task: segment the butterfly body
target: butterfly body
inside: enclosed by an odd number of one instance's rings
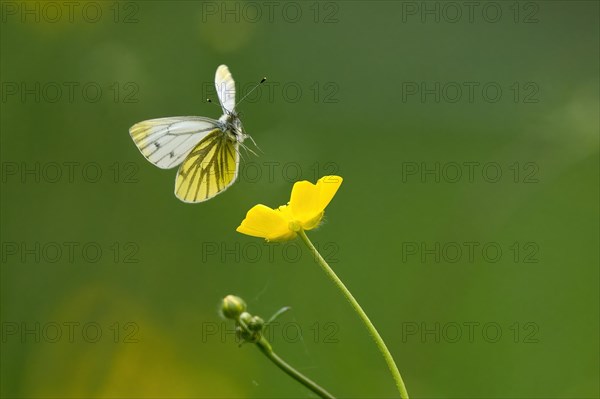
[[[175,182],[175,195],[181,200],[188,203],[198,203],[210,199],[224,191],[236,180],[239,166],[239,147],[247,136],[235,108],[235,85],[227,66],[222,65],[217,68],[215,83],[223,114],[218,120],[206,117],[192,116],[172,117],[153,119],[137,123],[128,130],[134,142],[145,158],[161,169],[169,169],[180,165]]]
[[[231,112],[220,117],[217,123],[219,130],[223,132],[231,140],[240,143],[242,143],[246,137],[246,135],[244,131],[240,120],[238,116],[235,112]]]

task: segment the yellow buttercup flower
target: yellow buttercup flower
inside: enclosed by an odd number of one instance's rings
[[[311,230],[319,225],[323,217],[325,209],[336,193],[343,180],[341,176],[323,176],[315,185],[307,181],[296,182],[293,187],[289,203],[276,209],[272,209],[262,204],[257,205],[248,211],[246,217],[237,229],[238,232],[252,236],[264,238],[268,241],[285,241],[295,238],[299,230]]]
[[[325,209],[335,195],[343,180],[340,176],[324,176],[315,184],[305,181],[296,182],[293,187],[290,200],[287,204],[274,209],[261,204],[255,206],[249,210],[245,218],[237,229],[238,232],[252,236],[264,238],[268,241],[285,241],[299,237],[311,252],[315,260],[341,291],[362,320],[383,356],[394,379],[402,399],[409,399],[407,391],[395,361],[381,336],[358,302],[321,255],[306,234],[304,230],[311,230],[319,225],[323,217]],[[327,399],[331,396],[325,392],[319,396]],[[258,324],[262,327],[262,318]],[[249,323],[247,328],[251,331]]]

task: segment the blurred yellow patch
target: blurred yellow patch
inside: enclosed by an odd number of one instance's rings
[[[122,292],[108,290],[106,285],[92,284],[70,294],[62,305],[56,307],[50,320],[62,327],[62,335],[51,343],[45,336],[57,336],[53,328],[44,335],[44,326],[51,322],[42,322],[40,342],[34,342],[31,333],[22,361],[23,377],[18,397],[57,398],[164,398],[183,397],[241,397],[243,391],[234,377],[221,372],[205,359],[191,360],[185,354],[201,342],[182,339],[182,328],[162,324],[151,316],[144,307]],[[209,358],[213,355],[206,348],[202,348]],[[70,323],[72,333],[68,332],[67,323]]]

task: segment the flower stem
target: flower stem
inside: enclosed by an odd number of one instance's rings
[[[401,398],[405,399],[409,398],[407,391],[400,373],[391,354],[377,330],[367,315],[351,293],[320,254],[314,246],[303,230],[299,230],[298,234],[306,245],[312,252],[317,262],[322,268],[328,276],[339,288],[363,321],[376,344],[382,354],[395,381],[400,394]]]
[[[267,340],[262,336],[256,343],[260,350],[283,371],[319,396],[324,399],[335,399],[333,395],[299,372],[287,363],[276,354]]]

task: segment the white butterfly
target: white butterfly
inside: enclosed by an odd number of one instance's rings
[[[226,65],[221,65],[216,69],[215,84],[223,115],[217,120],[209,118],[193,116],[171,117],[147,120],[133,125],[129,130],[130,135],[141,152],[150,162],[163,169],[170,169],[180,164],[175,183],[175,195],[181,200],[188,203],[196,203],[208,200],[227,189],[237,179],[239,164],[239,147],[248,136],[244,130],[235,109],[235,83]]]

